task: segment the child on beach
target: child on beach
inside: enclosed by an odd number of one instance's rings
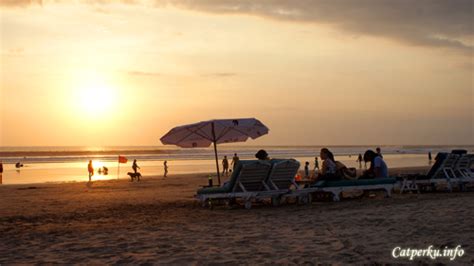
[[[227,157],[228,156],[224,156],[224,158],[222,162],[223,168],[223,173],[221,173],[225,176],[228,176],[229,168],[229,163]]]
[[[167,177],[168,171],[168,167],[166,159],[163,164],[164,164],[164,177]]]
[[[304,169],[305,173],[305,177],[307,180],[310,176],[309,175],[309,162],[305,162],[305,167]]]

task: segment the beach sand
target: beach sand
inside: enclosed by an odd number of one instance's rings
[[[317,202],[304,206],[289,204],[277,208],[266,205],[256,205],[250,210],[239,208],[230,209],[224,208],[204,209],[194,200],[193,196],[197,188],[207,183],[206,174],[195,175],[172,175],[167,178],[145,176],[141,183],[131,183],[127,180],[96,181],[90,187],[83,183],[16,185],[0,186],[0,264],[21,263],[58,263],[109,264],[113,263],[154,264],[260,264],[277,263],[288,264],[315,263],[408,263],[408,259],[392,259],[391,254],[394,247],[425,248],[432,245],[436,248],[463,246],[465,252],[464,256],[456,259],[455,263],[474,264],[474,192],[465,192],[394,195],[387,199],[378,194],[375,198],[348,199],[337,202]],[[412,168],[392,171],[391,175],[401,172],[426,172],[427,168]],[[414,261],[450,263],[449,258],[439,258],[435,261],[425,258]]]

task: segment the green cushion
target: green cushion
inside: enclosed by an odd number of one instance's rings
[[[334,187],[355,186],[364,186],[373,185],[388,184],[392,184],[396,182],[396,178],[379,178],[375,179],[369,179],[349,180],[327,181],[319,181],[312,186],[319,187]]]
[[[217,187],[205,187],[198,190],[197,193],[198,195],[209,194],[223,193],[227,193],[231,192],[231,183],[229,182],[224,185],[225,186]]]

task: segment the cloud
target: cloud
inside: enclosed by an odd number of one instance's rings
[[[161,76],[162,74],[157,72],[153,72],[137,71],[127,71],[125,72],[129,75],[136,76]]]
[[[0,6],[11,7],[21,7],[35,4],[40,5],[44,4],[42,0],[1,0],[0,2]]]
[[[242,14],[258,16],[277,20],[325,24],[353,33],[375,36],[380,36],[412,45],[441,48],[448,48],[472,55],[474,45],[464,40],[473,38],[473,0],[467,0],[362,0],[333,0],[329,1],[321,0],[297,0],[293,1],[281,0],[258,1],[246,0],[176,0],[161,1],[157,0],[156,5],[161,6],[166,4],[188,9],[218,14]]]
[[[472,40],[474,39],[472,18],[474,1],[470,0],[334,0],[264,0],[260,1],[248,0],[122,0],[118,2],[129,4],[143,4],[147,6],[162,7],[173,6],[178,8],[221,15],[230,14],[237,14],[257,16],[276,20],[330,25],[341,30],[353,33],[387,38],[410,45],[435,48],[448,48],[472,56],[473,48]],[[45,4],[41,0],[7,0],[1,2],[1,5],[14,6],[12,5]],[[82,0],[83,3],[90,3],[105,4],[115,2],[110,0]]]
[[[203,74],[200,76],[207,77],[227,77],[236,76],[237,74],[238,73],[224,72],[218,72],[214,73]]]

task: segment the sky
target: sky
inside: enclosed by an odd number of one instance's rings
[[[474,144],[474,61],[473,1],[343,0],[324,1],[240,0],[127,0],[117,1],[101,0],[51,1],[29,0],[0,0],[1,35],[0,96],[0,146],[73,146],[160,145],[159,138],[174,126],[217,118],[235,118],[256,117],[271,129],[269,134],[247,144],[258,145],[457,145]]]

